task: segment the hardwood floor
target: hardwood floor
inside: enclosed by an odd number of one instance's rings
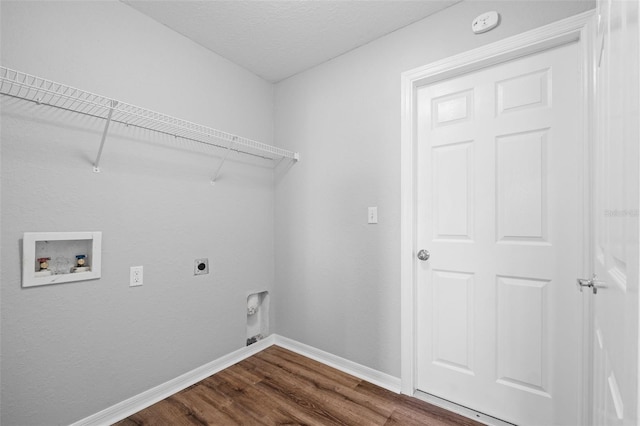
[[[392,425],[423,425],[434,426],[457,425],[481,425],[474,421],[419,400],[394,393],[277,346],[272,346],[117,423],[118,426],[148,425]]]

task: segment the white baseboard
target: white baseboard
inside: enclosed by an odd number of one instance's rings
[[[340,357],[310,346],[279,335],[275,335],[275,344],[307,357],[313,359],[336,369],[364,380],[396,393],[400,393],[401,387],[401,379],[371,368]]]
[[[239,349],[213,361],[139,394],[74,423],[70,426],[107,426],[119,421],[170,396],[200,381],[257,353],[274,344],[275,337],[271,335],[249,346]]]
[[[396,393],[400,393],[400,379],[307,345],[282,336],[273,334],[249,346],[242,348],[155,387],[105,409],[99,412],[74,423],[70,426],[107,426],[119,421],[174,394],[273,345],[277,345],[374,384]]]

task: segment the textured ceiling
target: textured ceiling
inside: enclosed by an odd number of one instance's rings
[[[417,1],[395,0],[378,1],[362,0],[251,1],[137,0],[120,0],[132,7],[203,46],[271,82],[276,82],[324,62],[400,28],[424,18],[462,0],[425,0]]]

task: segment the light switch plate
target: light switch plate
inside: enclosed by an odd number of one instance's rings
[[[375,207],[369,207],[368,210],[368,224],[377,224],[378,222],[378,216],[377,207],[373,206]]]

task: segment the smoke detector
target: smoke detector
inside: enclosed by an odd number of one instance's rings
[[[500,16],[497,11],[491,11],[482,14],[478,16],[473,20],[472,25],[472,31],[476,34],[484,33],[489,31],[493,29],[498,26],[499,22]]]

